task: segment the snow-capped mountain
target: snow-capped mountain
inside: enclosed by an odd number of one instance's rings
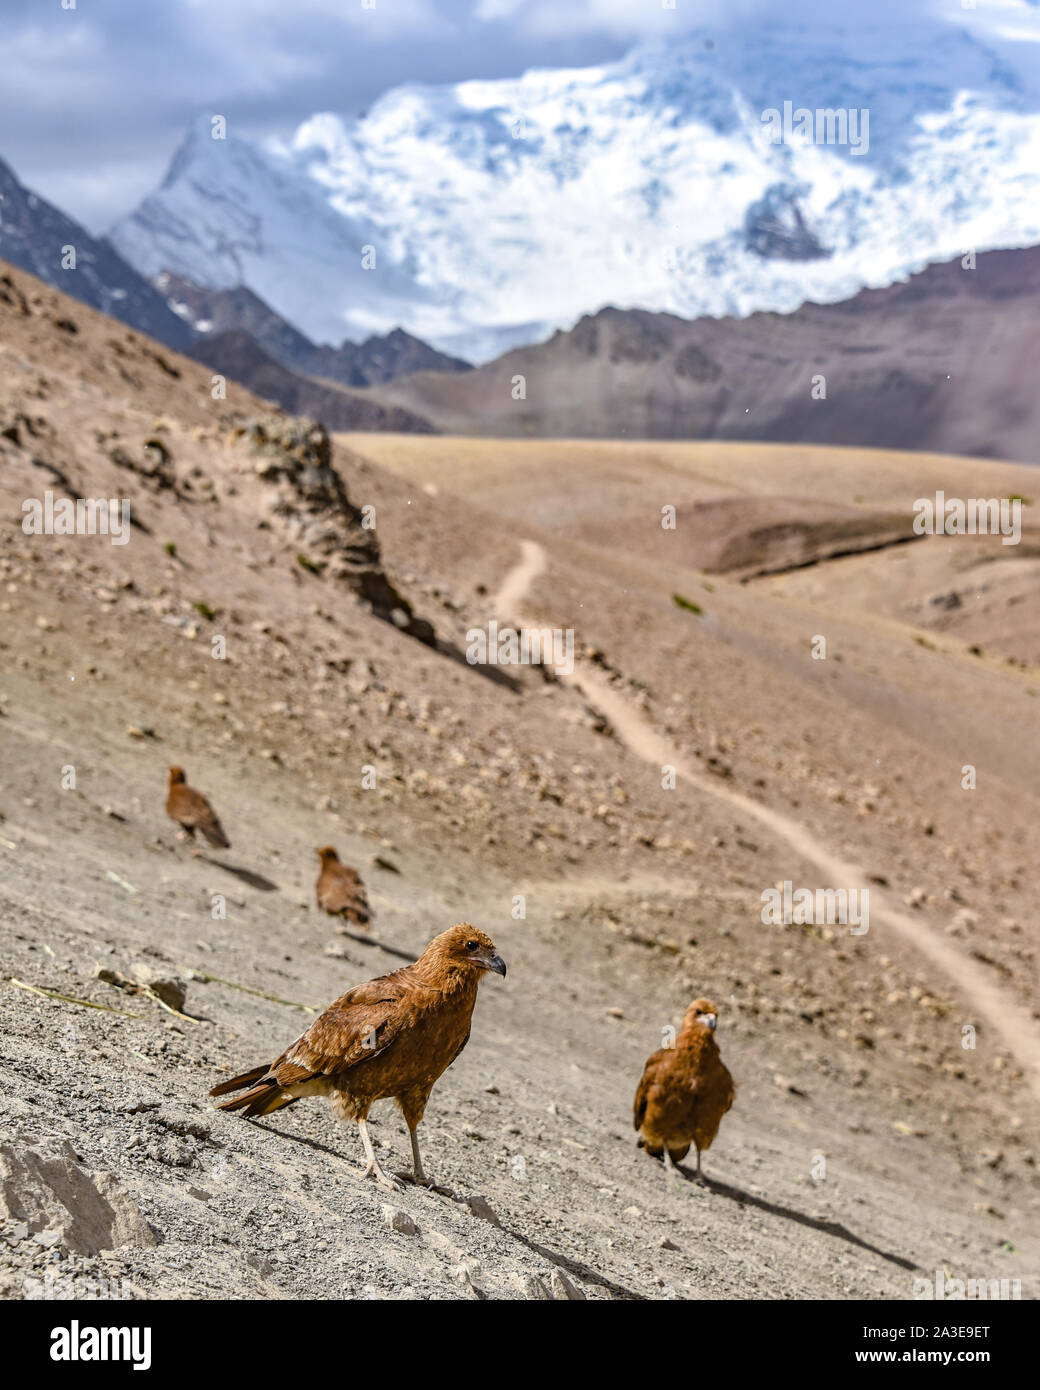
[[[179,320],[153,286],[115,252],[105,239],[94,239],[84,227],[20,183],[11,168],[0,159],[0,258],[23,268],[58,289],[175,348],[183,348],[191,338],[191,330]]]
[[[876,34],[823,34],[814,26],[697,36],[639,47],[618,63],[583,69],[530,72],[519,78],[392,90],[358,121],[322,113],[303,123],[289,142],[260,146],[234,134],[213,140],[209,118],[199,119],[174,159],[163,185],[110,233],[121,254],[148,277],[167,269],[213,289],[245,284],[317,342],[380,332],[399,324],[443,349],[479,362],[514,344],[532,341],[608,303],[694,316],[792,310],[807,299],[829,302],[902,278],[929,261],[1040,241],[1040,109],[1012,71],[964,28],[898,26]],[[826,143],[824,110],[851,113],[848,143]]]

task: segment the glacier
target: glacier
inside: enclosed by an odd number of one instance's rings
[[[231,112],[227,140],[213,139],[207,115],[193,123],[161,186],[108,233],[119,253],[149,279],[168,269],[213,289],[246,285],[316,342],[383,333],[398,325],[441,349],[478,362],[549,334],[610,303],[696,317],[791,311],[807,300],[830,302],[901,279],[931,261],[1040,242],[1040,115],[1036,96],[994,50],[963,28],[935,23],[842,33],[798,23],[744,32],[707,31],[641,44],[617,62],[579,69],[533,70],[515,78],[395,87],[360,117],[315,113],[287,138],[258,142],[237,134]],[[785,105],[863,111],[869,116],[869,149],[804,141],[772,144],[763,113]]]

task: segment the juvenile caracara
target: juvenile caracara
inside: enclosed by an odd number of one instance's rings
[[[184,770],[174,765],[168,769],[168,794],[166,804],[166,814],[179,825],[189,840],[194,840],[195,830],[200,831],[209,845],[215,848],[227,849],[231,847],[218,818],[205,796],[187,785]]]
[[[327,1095],[340,1119],[357,1121],[367,1161],[364,1176],[393,1191],[394,1183],[380,1170],[367,1129],[367,1115],[374,1101],[391,1097],[398,1101],[410,1133],[415,1182],[432,1186],[423,1169],[416,1132],[434,1084],[467,1044],[478,983],[487,970],[506,976],[506,966],[488,935],[463,922],[434,937],[416,963],[353,988],[335,1002],[270,1066],[263,1065],[212,1088],[214,1097],[249,1087],[242,1096],[222,1104],[220,1109],[242,1109],[248,1117],[267,1114],[310,1096]]]
[[[701,1152],[709,1148],[734,1097],[734,1082],[719,1053],[715,1038],[718,1010],[712,1001],[700,997],[689,1006],[673,1047],[658,1050],[648,1058],[634,1101],[634,1127],[640,1134],[639,1143],[652,1157],[662,1157],[667,1170],[672,1174],[693,1144],[697,1151],[696,1180],[701,1181]]]
[[[319,907],[331,915],[338,915],[357,926],[366,928],[370,925],[372,915],[364,886],[356,870],[341,863],[336,850],[329,845],[316,850],[322,866],[316,884],[316,897]]]

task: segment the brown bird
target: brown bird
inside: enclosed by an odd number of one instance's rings
[[[367,928],[370,924],[372,915],[364,886],[356,870],[341,863],[336,850],[329,845],[316,850],[322,866],[316,884],[316,897],[319,907],[331,915],[338,915],[360,927]]]
[[[709,999],[699,998],[689,1006],[673,1046],[656,1051],[648,1058],[634,1101],[634,1127],[640,1134],[639,1143],[652,1157],[662,1157],[667,1170],[673,1174],[693,1143],[697,1151],[696,1180],[701,1181],[701,1152],[708,1149],[715,1138],[722,1119],[733,1103],[735,1087],[731,1076],[720,1057],[715,1038],[718,1009]]]
[[[184,770],[174,765],[168,769],[168,794],[166,804],[166,814],[179,825],[189,840],[194,840],[196,830],[200,831],[209,845],[215,848],[227,849],[231,847],[219,820],[205,796],[187,785]]]
[[[488,970],[506,976],[506,966],[488,935],[467,923],[461,923],[434,937],[416,963],[353,988],[335,1002],[271,1065],[263,1065],[212,1088],[215,1097],[248,1087],[244,1094],[218,1107],[255,1116],[271,1113],[307,1096],[327,1095],[338,1118],[357,1121],[367,1161],[364,1175],[393,1190],[395,1185],[380,1168],[367,1130],[367,1115],[375,1100],[396,1098],[409,1130],[415,1182],[432,1187],[423,1169],[416,1132],[434,1084],[467,1044],[478,983]]]

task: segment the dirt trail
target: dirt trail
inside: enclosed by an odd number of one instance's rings
[[[509,571],[501,587],[492,602],[496,613],[509,620],[528,593],[532,584],[546,570],[547,560],[544,548],[538,543],[524,539],[521,543],[522,555],[520,562]]]
[[[659,767],[670,766],[687,784],[753,819],[819,870],[829,887],[857,887],[869,883],[867,870],[840,857],[803,824],[696,771],[654,727],[597,673],[577,665],[573,674],[560,679],[573,686],[608,720],[624,744],[640,758]],[[955,947],[936,936],[925,923],[898,910],[880,887],[870,884],[871,921],[887,925],[942,972],[961,995],[996,1032],[1027,1073],[1033,1093],[1040,1101],[1040,1034],[1030,1014],[998,987],[980,976],[979,970]],[[522,560],[509,571],[495,599],[496,611],[513,622],[534,581],[546,570],[548,562],[544,548],[535,542],[524,540]]]

